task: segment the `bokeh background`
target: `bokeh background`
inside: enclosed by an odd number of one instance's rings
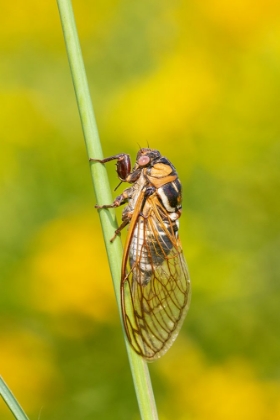
[[[239,0],[232,2],[225,0],[143,0],[139,2],[124,0],[74,0],[73,4],[100,134],[105,157],[120,152],[130,153],[134,162],[139,145],[157,148],[175,164],[184,188],[184,209],[181,221],[181,237],[191,273],[193,288],[192,304],[181,333],[174,345],[164,357],[150,366],[160,419],[199,420],[275,420],[280,418],[280,321],[279,249],[280,73],[280,3],[275,0]],[[1,62],[0,69],[0,125],[1,129],[0,200],[1,273],[0,286],[0,372],[30,417],[44,419],[139,419],[137,407],[97,213],[87,158],[66,55],[56,2],[28,0],[8,2],[1,0],[0,33]],[[112,163],[108,168],[112,190],[118,183]],[[0,419],[7,420],[13,418],[0,400]]]

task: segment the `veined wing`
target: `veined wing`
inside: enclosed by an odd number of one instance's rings
[[[139,196],[131,222],[126,245],[123,262],[121,288],[122,312],[125,329],[129,340],[134,350],[148,360],[152,361],[162,356],[171,346],[178,334],[190,303],[190,281],[187,267],[178,236],[177,222],[170,219],[169,214],[162,205],[154,196],[148,197],[143,210],[141,208],[143,197]]]

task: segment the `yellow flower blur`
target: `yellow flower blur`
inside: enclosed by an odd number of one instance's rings
[[[112,320],[116,314],[116,306],[112,284],[108,268],[101,230],[92,223],[92,214],[81,214],[77,216],[54,221],[45,226],[38,239],[37,245],[38,249],[30,262],[32,277],[33,304],[41,310],[49,312],[55,316],[74,313],[92,318],[99,322]]]

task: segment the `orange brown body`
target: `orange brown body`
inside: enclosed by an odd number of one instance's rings
[[[95,207],[102,208],[118,207],[123,204],[127,204],[122,213],[122,222],[114,235],[118,235],[125,226],[129,225],[127,240],[125,245],[121,277],[121,298],[123,322],[129,342],[137,353],[150,361],[155,360],[165,353],[175,340],[189,306],[190,298],[190,281],[187,267],[183,254],[178,234],[179,224],[182,208],[182,197],[181,184],[174,166],[156,150],[147,148],[141,148],[137,155],[135,165],[131,172],[130,157],[126,154],[121,154],[97,161],[104,163],[117,159],[117,172],[121,181],[133,184],[114,200],[113,204]]]

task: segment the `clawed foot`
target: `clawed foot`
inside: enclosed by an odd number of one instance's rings
[[[117,236],[120,236],[120,232],[116,231],[114,235],[110,240],[111,243],[114,241]]]

